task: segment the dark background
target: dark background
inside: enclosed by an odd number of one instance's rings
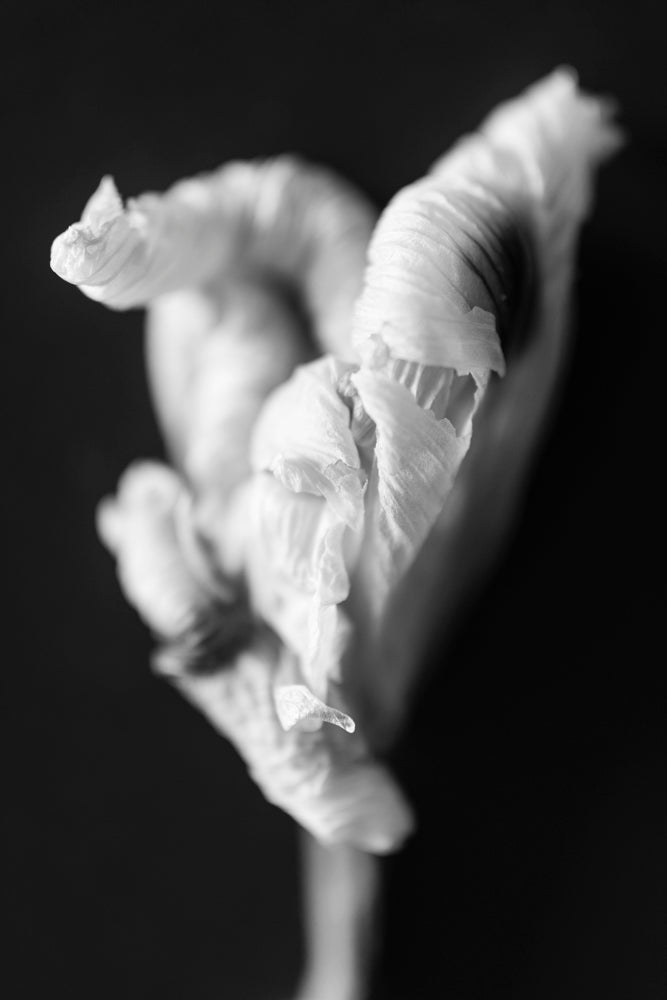
[[[431,654],[441,666],[394,761],[421,815],[421,830],[402,854],[387,862],[386,952],[379,966],[374,1000],[664,999],[667,994],[667,693],[665,681],[661,534],[664,454],[664,139],[667,122],[663,44],[656,4],[473,2],[154,4],[116,5],[62,0],[58,4],[4,3],[2,17],[4,258],[2,297],[8,442],[4,492],[7,583],[3,718],[5,872],[2,895],[11,926],[0,976],[8,999],[66,995],[87,1000],[281,1000],[290,994],[300,962],[297,849],[292,822],[262,800],[235,754],[190,707],[148,671],[149,636],[119,593],[111,561],[95,539],[94,508],[133,458],[162,454],[142,366],[141,313],[111,314],[53,276],[48,267],[50,240],[76,218],[103,173],[112,172],[123,195],[156,189],[229,159],[292,151],[340,170],[382,204],[495,105],[563,62],[577,67],[584,88],[616,96],[631,142],[601,176],[596,213],[585,231],[580,254],[577,335],[565,392],[535,472],[513,543],[446,655],[436,641]]]

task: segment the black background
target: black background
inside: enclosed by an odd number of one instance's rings
[[[297,848],[292,822],[262,800],[235,754],[190,707],[148,672],[149,637],[119,593],[111,561],[95,538],[93,510],[132,459],[162,454],[142,368],[141,313],[108,313],[51,274],[49,244],[79,213],[103,173],[111,172],[124,196],[157,189],[226,160],[291,151],[340,170],[382,204],[495,105],[563,62],[577,67],[584,88],[617,97],[630,144],[600,177],[596,212],[584,234],[580,256],[576,342],[565,392],[538,464],[511,547],[446,656],[435,642],[431,656],[443,661],[394,762],[421,815],[421,830],[402,854],[387,862],[386,950],[379,967],[374,1000],[664,998],[667,994],[667,694],[665,682],[661,534],[664,455],[664,197],[665,73],[657,4],[471,2],[156,4],[115,5],[63,0],[56,4],[4,3],[2,16],[4,253],[2,334],[8,441],[4,491],[7,583],[3,740],[6,874],[1,892],[11,926],[1,976],[7,998],[79,997],[94,1000],[280,1000],[290,994],[300,962]]]

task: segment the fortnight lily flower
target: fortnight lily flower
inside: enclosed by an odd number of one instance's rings
[[[117,496],[101,504],[99,534],[116,557],[121,587],[161,642],[154,664],[235,744],[267,798],[288,811],[323,844],[349,844],[377,854],[397,849],[414,826],[410,805],[371,748],[390,738],[401,724],[417,674],[418,652],[440,592],[445,616],[459,589],[483,573],[512,515],[559,371],[566,336],[576,238],[590,206],[595,169],[621,142],[604,103],[580,94],[573,73],[560,70],[496,112],[388,205],[378,221],[366,200],[339,177],[291,158],[235,164],[123,205],[111,179],[105,177],[81,216],[53,245],[52,268],[92,298],[116,309],[148,308],[148,356],[155,401],[175,467],[138,463],[122,478]],[[498,499],[493,511],[484,510],[491,489]],[[446,589],[433,585],[446,573]]]

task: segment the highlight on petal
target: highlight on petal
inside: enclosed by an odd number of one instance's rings
[[[319,728],[323,721],[338,726],[347,732],[352,733],[356,728],[353,719],[345,713],[326,704],[320,699],[314,696],[310,690],[303,684],[294,684],[290,685],[278,685],[275,689],[276,710],[281,724],[286,731],[299,724],[305,729],[304,723],[314,723],[313,729]]]

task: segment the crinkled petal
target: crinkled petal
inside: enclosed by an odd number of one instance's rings
[[[375,221],[375,212],[361,194],[333,173],[286,156],[257,162],[232,162],[211,173],[178,183],[163,195],[147,194],[130,201],[125,209],[111,178],[106,176],[87,205],[82,218],[54,241],[50,266],[63,278],[79,286],[90,297],[118,310],[146,304],[169,292],[208,285],[228,275],[277,278],[290,284],[302,299],[322,348],[346,357],[353,354],[349,333],[352,310],[361,285],[368,241]]]
[[[350,428],[350,412],[337,391],[338,382],[349,370],[349,366],[330,356],[299,368],[288,382],[275,391],[266,402],[258,419],[253,436],[251,458],[254,469],[258,471],[270,471],[286,486],[295,492],[307,492],[324,496],[351,527],[358,523],[364,477],[357,449]]]
[[[623,134],[611,120],[614,109],[610,102],[583,93],[578,89],[576,72],[563,67],[536,83],[518,97],[502,104],[483,122],[479,132],[465,138],[435,164],[432,176],[447,186],[464,183],[473,189],[488,191],[505,202],[520,199],[533,251],[538,292],[532,313],[533,329],[551,327],[550,341],[562,342],[569,320],[569,307],[576,241],[582,222],[590,210],[596,168],[623,144]]]
[[[339,676],[339,663],[350,629],[340,606],[349,593],[349,570],[357,558],[362,538],[365,477],[350,426],[350,410],[337,390],[340,379],[349,373],[349,366],[330,357],[299,368],[292,378],[269,397],[256,424],[250,457],[257,472],[253,528],[249,535],[248,568],[252,595],[258,609],[300,658],[304,675],[318,697],[325,695],[328,679]]]
[[[377,442],[367,504],[364,546],[360,569],[367,602],[374,617],[380,613],[390,589],[415,556],[447,499],[460,464],[469,446],[469,436],[458,436],[448,419],[439,420],[418,405],[409,390],[386,376],[362,369],[352,378],[365,409],[376,425]]]
[[[325,697],[329,680],[339,676],[340,659],[349,637],[349,624],[339,605],[349,594],[349,529],[323,497],[292,491],[271,475],[265,473],[256,475],[247,510],[249,527],[247,536],[246,571],[252,602],[258,614],[267,621],[289,648],[299,657],[303,674],[318,696]],[[361,541],[353,537],[351,546],[356,550]]]

